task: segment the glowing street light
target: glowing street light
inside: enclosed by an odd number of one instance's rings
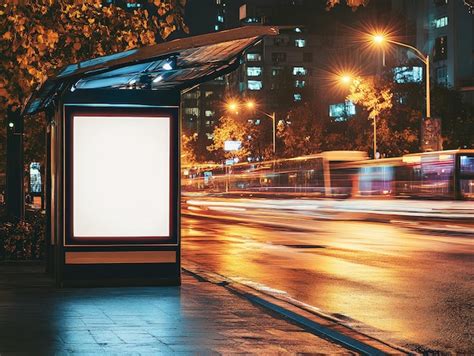
[[[389,43],[397,45],[403,47],[407,48],[414,52],[417,58],[421,60],[425,64],[426,80],[426,118],[430,118],[431,114],[430,104],[431,100],[430,89],[430,60],[429,55],[424,55],[420,50],[413,46],[407,44],[392,40],[381,34],[375,34],[371,36],[372,38],[372,42],[377,45],[381,46],[385,43]]]
[[[250,100],[246,102],[245,105],[247,108],[251,110],[255,108],[256,105],[254,101]]]
[[[276,113],[274,112],[270,114],[261,110],[257,109],[257,111],[266,116],[272,119],[273,137],[273,155],[275,158],[276,150]],[[245,104],[246,107],[250,110],[256,110],[256,104],[253,100],[248,100]]]
[[[380,44],[384,42],[385,40],[385,36],[380,34],[374,34],[372,38],[373,40],[376,44]]]
[[[251,100],[247,100],[246,102],[242,103],[240,103],[236,101],[231,101],[226,104],[226,107],[228,111],[238,113],[238,108],[242,106],[246,108],[247,110],[256,111],[272,119],[273,129],[273,154],[275,157],[276,149],[276,114],[275,112],[271,113],[272,114],[263,111],[257,108],[257,105],[255,101]]]
[[[239,109],[239,104],[237,102],[233,101],[232,101],[228,103],[227,104],[227,108],[229,111],[237,113],[238,107]]]
[[[347,85],[352,83],[353,82],[353,78],[352,76],[348,74],[345,74],[340,76],[340,82],[343,84]]]

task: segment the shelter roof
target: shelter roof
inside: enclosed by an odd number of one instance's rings
[[[49,78],[29,99],[23,113],[32,114],[43,110],[50,104],[54,97],[64,90],[87,89],[140,89],[163,90],[181,90],[226,74],[238,67],[242,53],[266,36],[278,35],[278,28],[266,26],[247,26],[230,30],[180,39],[96,58],[69,65],[63,68],[54,76]]]

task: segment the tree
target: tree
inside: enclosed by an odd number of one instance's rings
[[[278,123],[278,135],[282,140],[284,144],[283,155],[287,157],[293,157],[320,152],[322,145],[324,123],[316,117],[314,111],[307,102],[289,111],[286,121]]]
[[[254,119],[246,123],[245,127],[246,131],[244,136],[248,139],[243,142],[248,151],[250,156],[254,159],[265,160],[269,159],[273,157],[273,120],[263,114],[259,114],[257,113]]]
[[[159,40],[166,39],[174,31],[178,29],[188,31],[183,21],[183,13],[186,0],[148,0],[144,7],[129,11],[113,5],[104,6],[102,0],[93,0],[85,2],[74,2],[66,0],[37,0],[33,2],[4,2],[0,7],[0,100],[0,115],[15,114],[22,106],[33,91],[45,81],[47,77],[66,65],[87,59],[115,53],[142,46],[155,44]],[[26,120],[24,140],[27,148],[25,158],[27,163],[32,160],[42,161],[44,151],[44,122],[40,115]],[[24,132],[16,132],[8,137],[13,140],[18,139]],[[21,154],[17,151],[16,156],[12,161],[22,161]],[[0,132],[3,142],[7,133],[4,127]],[[24,182],[15,182],[20,185]]]
[[[391,109],[393,105],[392,100],[393,95],[389,88],[385,87],[377,87],[374,83],[367,80],[362,80],[361,78],[355,78],[352,82],[350,89],[350,93],[347,97],[347,100],[351,101],[355,104],[359,105],[365,109],[368,113],[368,119],[372,120],[373,124],[373,141],[374,145],[373,152],[375,158],[377,148],[376,150],[377,125],[377,121],[379,121],[383,113]],[[383,128],[385,129],[388,125],[384,124]],[[386,135],[389,132],[384,131]]]
[[[230,116],[226,115],[221,117],[218,124],[213,132],[213,144],[207,147],[210,152],[214,152],[218,160],[233,158],[237,158],[241,160],[247,157],[249,153],[247,142],[247,128],[246,123],[237,120]],[[225,151],[225,141],[240,141],[242,144],[240,149],[236,151]]]
[[[192,165],[196,163],[195,144],[197,140],[197,133],[193,135],[187,135],[183,134],[182,136],[181,143],[181,165],[186,166]]]
[[[369,0],[346,0],[346,4],[351,7],[354,11],[360,6],[367,6],[367,5],[369,2]],[[338,0],[327,0],[326,5],[327,3],[327,9],[329,10],[340,3],[342,1]]]
[[[186,0],[149,0],[150,8],[155,10],[153,14],[146,8],[140,8],[130,12],[113,5],[103,6],[102,0],[96,0],[85,2],[72,2],[65,0],[39,0],[23,5],[18,5],[5,3],[0,6],[0,50],[2,54],[0,62],[0,108],[20,106],[33,90],[44,82],[48,75],[67,64],[143,46],[155,44],[158,38],[166,39],[176,29],[188,30],[183,22],[183,11]]]

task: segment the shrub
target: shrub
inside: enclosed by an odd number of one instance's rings
[[[16,222],[8,221],[0,224],[0,258],[3,259],[19,260],[32,259],[39,259],[43,258],[44,254],[45,228],[45,216],[40,212],[33,212],[29,211],[26,215],[25,220],[21,220]]]

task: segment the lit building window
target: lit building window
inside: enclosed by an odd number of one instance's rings
[[[303,67],[293,67],[293,75],[305,75],[307,74],[307,70]]]
[[[262,73],[262,68],[260,67],[248,67],[247,70],[247,75],[250,77],[260,76]]]
[[[296,93],[293,95],[294,99],[295,102],[303,100],[302,99],[302,95],[298,93]]]
[[[295,42],[295,46],[301,48],[305,47],[306,45],[306,41],[303,39],[296,39]]]
[[[185,114],[197,116],[199,116],[199,108],[185,108]]]
[[[303,31],[298,27],[296,27],[295,30],[295,32],[300,33]]]
[[[214,116],[214,111],[210,110],[205,110],[205,115],[206,117],[210,117]]]
[[[205,94],[205,98],[211,97],[214,93],[213,91],[206,91]]]
[[[219,25],[215,25],[215,31],[219,31]]]
[[[217,18],[218,22],[219,22],[223,23],[224,21],[224,17],[222,15],[218,15]]]
[[[329,108],[329,116],[335,120],[336,121],[345,121],[348,117],[353,116],[356,114],[356,109],[354,104],[350,101],[347,100],[343,103],[339,103],[330,105]]]
[[[447,58],[447,36],[441,36],[437,38],[436,37],[434,51],[434,56],[433,56],[435,61],[444,60],[448,59]]]
[[[279,76],[282,72],[282,68],[272,68],[272,76]]]
[[[393,70],[394,81],[398,83],[410,83],[421,82],[423,77],[423,71],[422,67],[417,66],[413,67],[402,66],[400,67],[395,67]]]
[[[444,27],[448,25],[448,17],[446,16],[439,18],[435,20],[435,28],[440,28]]]
[[[262,81],[253,80],[249,80],[247,83],[248,85],[248,89],[251,90],[261,90],[262,88]]]
[[[443,66],[436,68],[436,80],[438,84],[446,86],[448,83],[448,79],[447,66]]]
[[[249,23],[259,23],[260,21],[261,20],[257,17],[249,17],[245,19],[244,18],[244,22]]]
[[[247,61],[261,61],[262,57],[261,59],[261,54],[255,53],[249,53],[246,55]]]
[[[305,81],[303,80],[296,80],[295,83],[295,87],[298,88],[303,88],[305,85]]]

